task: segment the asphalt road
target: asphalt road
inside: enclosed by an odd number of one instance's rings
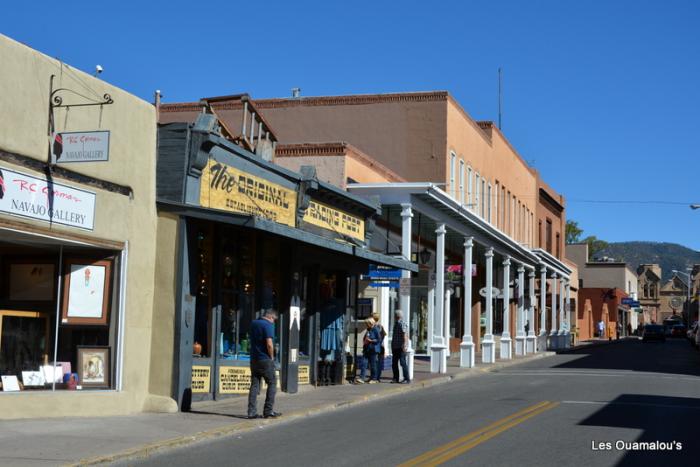
[[[627,341],[532,361],[495,372],[404,395],[330,413],[163,453],[144,460],[138,465],[161,466],[222,465],[229,466],[385,466],[389,465],[574,466],[700,465],[700,353],[679,339],[656,344]],[[675,450],[649,450],[655,447]]]

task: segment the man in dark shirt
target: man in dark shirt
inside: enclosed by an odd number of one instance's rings
[[[251,383],[248,401],[248,418],[259,418],[256,404],[261,382],[263,377],[267,385],[266,397],[263,414],[264,418],[278,418],[282,413],[275,412],[273,408],[276,391],[276,376],[274,360],[274,323],[278,317],[277,312],[269,308],[264,313],[261,319],[254,320],[251,325],[250,335],[251,355],[250,365],[251,373]]]

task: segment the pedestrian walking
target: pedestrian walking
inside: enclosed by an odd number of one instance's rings
[[[392,366],[393,376],[392,383],[410,383],[410,378],[406,356],[408,350],[409,336],[408,324],[403,320],[403,312],[400,310],[395,310],[394,315],[394,324],[392,336]],[[400,363],[403,374],[403,380],[400,382],[399,369]]]
[[[605,324],[603,320],[601,319],[598,323],[598,334],[599,338],[604,338],[605,336]]]
[[[263,418],[277,418],[283,414],[273,411],[277,383],[273,340],[274,336],[274,324],[278,317],[276,310],[269,309],[264,311],[262,318],[252,321],[249,335],[250,345],[250,357],[251,383],[248,400],[248,419],[260,418],[257,412],[257,397],[261,384],[261,379],[264,379],[267,386],[266,396],[263,413]]]
[[[380,374],[378,364],[378,357],[381,351],[381,336],[379,327],[375,326],[375,322],[373,318],[368,318],[366,322],[368,329],[364,340],[364,344],[367,348],[367,356],[369,361],[370,373],[370,379],[367,383],[378,383],[380,379]]]
[[[622,324],[618,321],[616,325],[616,339],[619,340],[622,334],[622,330],[623,330]]]
[[[631,323],[627,323],[627,335],[628,337],[632,335],[632,328]]]

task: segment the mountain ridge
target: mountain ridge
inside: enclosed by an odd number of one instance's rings
[[[662,280],[669,280],[673,275],[672,269],[683,271],[694,264],[700,264],[700,252],[676,243],[647,241],[610,242],[605,248],[596,253],[595,258],[599,259],[604,256],[608,256],[617,260],[626,262],[635,272],[640,264],[657,263],[662,269]]]

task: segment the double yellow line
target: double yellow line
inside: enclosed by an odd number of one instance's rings
[[[399,467],[432,466],[436,466],[444,463],[466,452],[476,446],[521,423],[541,413],[551,409],[559,405],[558,402],[543,401],[499,420],[459,438],[425,453],[400,465]]]

